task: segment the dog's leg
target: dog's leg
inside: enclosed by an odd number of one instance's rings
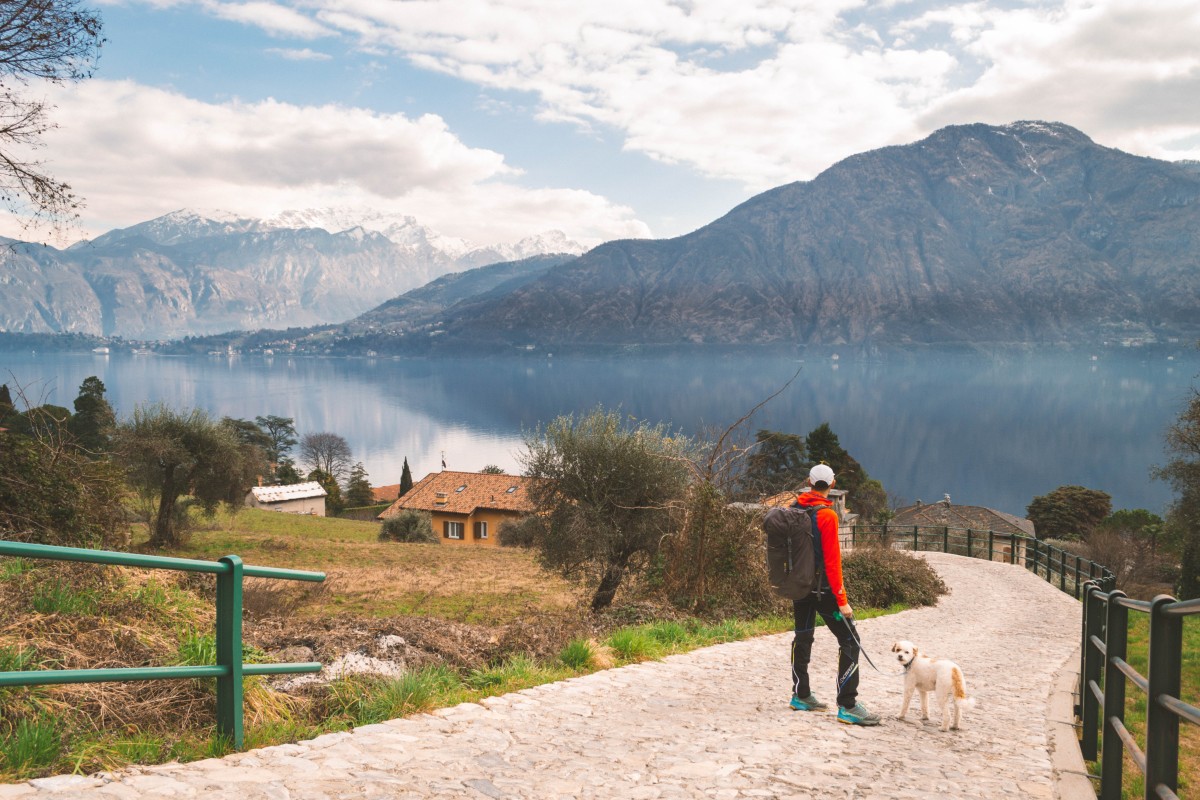
[[[942,685],[943,682],[939,681],[937,692],[939,704],[941,724],[941,729],[944,733],[949,730],[951,721],[950,719],[948,705],[950,702],[952,693],[949,688]]]
[[[913,686],[906,680],[901,707],[897,719],[904,720],[913,692]]]
[[[928,692],[920,691],[921,710],[922,716],[921,715],[922,720],[928,721],[930,719],[928,701]]]

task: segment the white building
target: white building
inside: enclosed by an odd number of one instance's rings
[[[245,504],[250,507],[296,514],[306,514],[325,517],[325,499],[327,493],[320,483],[314,481],[298,484],[275,486],[254,487],[247,493]]]

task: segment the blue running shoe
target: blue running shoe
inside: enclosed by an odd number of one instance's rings
[[[859,702],[852,709],[848,709],[839,707],[837,714],[838,721],[843,723],[856,725],[871,726],[879,725],[881,721],[880,716],[870,711]]]
[[[791,709],[802,711],[824,711],[828,710],[828,705],[820,700],[814,695],[810,693],[806,698],[792,697],[789,705]]]

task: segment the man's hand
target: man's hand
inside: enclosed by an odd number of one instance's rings
[[[853,619],[853,610],[850,605],[847,604],[843,605],[839,605],[838,609],[843,618],[849,620]]]

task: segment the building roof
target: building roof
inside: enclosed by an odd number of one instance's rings
[[[393,484],[391,485],[372,487],[373,498],[375,502],[380,503],[387,501],[393,501],[398,498],[400,484]]]
[[[430,474],[414,485],[412,489],[378,516],[382,519],[395,515],[404,510],[413,510],[468,515],[479,509],[486,509],[528,513],[536,510],[528,493],[534,479],[511,475],[448,471]]]
[[[317,497],[325,497],[327,493],[323,486],[317,481],[287,485],[255,487],[250,490],[256,501],[260,503],[275,503]]]
[[[896,525],[944,526],[956,528],[979,530],[990,530],[1002,533],[1015,533],[1035,536],[1033,521],[985,507],[966,505],[952,505],[948,497],[942,501],[928,504],[921,503],[898,509],[889,524]]]

